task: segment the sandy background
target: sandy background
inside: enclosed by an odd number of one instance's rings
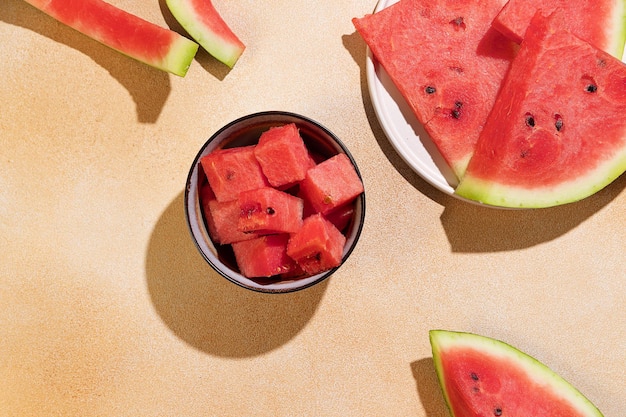
[[[427,330],[435,328],[471,331],[505,340],[540,359],[579,388],[609,417],[622,417],[626,408],[626,231],[626,176],[581,203],[539,211],[497,211],[463,203],[432,188],[405,165],[390,145],[374,114],[365,79],[365,46],[349,20],[374,10],[374,1],[215,1],[217,8],[249,47],[232,71],[200,51],[185,78],[162,73],[123,56],[52,20],[21,0],[1,0],[0,5],[0,275],[0,416],[447,416],[433,368]],[[367,196],[366,222],[359,244],[348,261],[329,281],[304,291],[287,295],[262,295],[241,289],[215,274],[196,251],[185,224],[182,197],[187,172],[198,149],[213,132],[236,117],[263,110],[285,110],[307,115],[331,129],[349,146],[363,175]],[[114,4],[153,22],[178,29],[161,0],[110,0]]]

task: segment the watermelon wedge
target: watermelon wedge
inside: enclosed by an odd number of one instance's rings
[[[351,20],[355,27],[371,50],[376,60],[386,71],[457,177],[461,178],[471,156],[480,131],[494,102],[501,83],[518,48],[513,42],[491,27],[491,23],[507,0],[471,0],[457,1],[435,0],[401,0],[396,3],[373,14]]]
[[[59,21],[103,44],[139,61],[159,69],[184,77],[198,49],[198,45],[194,42],[177,33],[159,26],[118,8],[101,0],[24,0],[28,3]]]
[[[533,16],[539,9],[544,14],[549,14],[556,10],[560,11],[565,18],[559,23],[566,29],[600,49],[613,55],[618,59],[622,58],[626,36],[626,9],[624,0],[509,0],[493,21],[493,26],[515,42],[520,43]]]
[[[626,64],[560,28],[561,16],[556,12],[546,18],[539,12],[532,21],[478,141],[475,152],[456,191],[458,195],[491,205],[509,207],[545,207],[568,203],[587,197],[609,184],[626,170]]]
[[[223,63],[232,68],[245,50],[245,46],[242,42],[223,19],[210,0],[166,0],[166,4],[174,17],[189,34],[210,54]]]
[[[455,332],[440,330],[431,330],[430,335],[434,363],[445,400],[453,417],[483,417],[488,416],[501,417],[552,417],[557,416],[580,417],[602,417],[602,413],[581,393],[569,383],[546,366],[530,356],[503,342],[490,338],[469,333]]]

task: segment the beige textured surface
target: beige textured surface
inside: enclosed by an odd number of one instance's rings
[[[185,78],[168,75],[128,59],[53,21],[21,0],[0,1],[0,237],[0,416],[395,416],[442,417],[447,415],[434,375],[427,332],[431,327],[470,331],[506,340],[545,362],[580,389],[610,417],[622,417],[626,408],[626,176],[582,203],[541,211],[496,211],[468,205],[439,193],[414,174],[393,151],[374,115],[364,77],[365,47],[349,20],[374,10],[373,1],[215,1],[216,6],[249,47],[232,71],[200,52]],[[359,245],[345,266],[333,278],[314,288],[290,295],[270,296],[242,290],[214,274],[195,250],[184,222],[182,195],[188,168],[199,147],[214,130],[246,113],[276,109],[309,115],[334,131],[351,149],[364,178],[367,195],[367,220]],[[114,4],[159,24],[176,28],[160,0],[110,0]]]

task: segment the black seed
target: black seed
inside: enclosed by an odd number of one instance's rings
[[[271,207],[267,207],[266,209],[266,213],[270,215],[271,215],[275,214],[275,210]]]
[[[500,407],[496,407],[494,410],[494,415],[497,416],[501,416],[502,414],[502,408]]]
[[[555,117],[555,126],[556,130],[560,132],[563,127],[563,122],[562,117],[558,114],[557,114],[553,117]]]
[[[436,88],[431,86],[427,86],[425,89],[425,92],[430,95],[430,94],[434,94],[436,92]]]
[[[459,119],[461,115],[460,109],[456,108],[451,111],[451,116],[456,119]]]
[[[459,101],[456,101],[455,103],[455,107],[458,109],[460,109],[463,105],[463,103]]]
[[[601,67],[605,67],[606,65],[606,61],[602,58],[598,58],[597,63],[598,66]]]
[[[530,127],[534,127],[535,125],[535,120],[531,113],[526,113],[525,117],[525,121],[526,125]]]
[[[472,379],[472,380],[477,381],[479,380],[479,378],[477,374],[473,372],[470,375]]]
[[[590,84],[586,86],[586,91],[590,93],[595,93],[597,90],[597,86],[594,84]]]
[[[465,29],[466,27],[466,26],[464,22],[464,18],[461,16],[460,16],[449,22],[455,27],[456,30],[461,29]]]

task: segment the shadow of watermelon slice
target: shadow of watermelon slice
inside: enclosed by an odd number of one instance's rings
[[[168,74],[131,59],[57,21],[21,0],[3,0],[7,3],[0,8],[0,20],[8,24],[20,27],[41,35],[53,41],[67,46],[78,51],[87,56],[103,68],[128,91],[136,105],[137,118],[140,123],[155,123],[158,119],[171,90],[171,84]],[[19,48],[19,40],[16,40],[16,47]]]

